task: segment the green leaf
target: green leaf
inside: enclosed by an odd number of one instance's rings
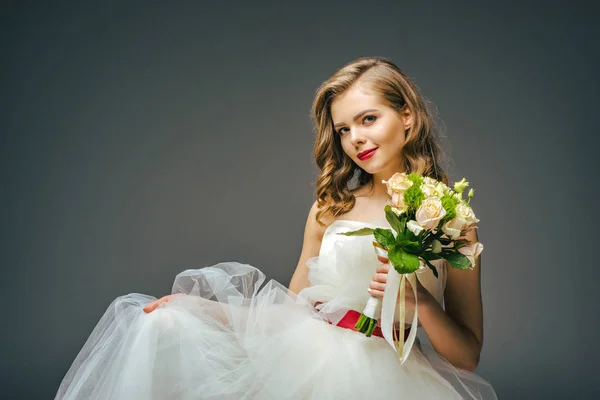
[[[385,215],[388,222],[397,234],[398,233],[402,232],[404,228],[404,224],[402,224],[401,218],[394,212],[392,210],[390,205],[386,205],[385,208]]]
[[[467,257],[460,253],[456,252],[457,253],[452,253],[446,256],[445,258],[446,260],[452,267],[457,268],[463,270],[468,269],[472,267],[471,263]]]
[[[442,245],[446,245],[446,246],[450,244],[451,242],[452,244],[452,240],[448,238],[439,237],[438,239]]]
[[[396,242],[397,244],[401,242],[403,240],[405,240],[405,236],[406,236],[404,232],[401,231],[397,234],[396,238]]]
[[[361,229],[354,231],[342,232],[336,233],[340,235],[351,236],[362,236],[369,235],[373,234],[373,229],[371,228],[361,228]]]
[[[420,256],[425,260],[431,261],[434,260],[442,259],[443,257],[440,256],[439,253],[437,254],[428,251],[421,254]]]
[[[406,269],[410,269],[412,273],[413,272],[416,271],[419,267],[420,263],[417,255],[408,252],[403,249],[401,255],[402,256],[402,260]]]
[[[433,264],[426,258],[422,256],[426,264],[432,271],[435,277],[438,278],[438,274],[437,270]]]
[[[413,241],[418,241],[419,239],[419,237],[413,233],[413,232],[409,230],[411,229],[407,229],[406,232],[405,237],[410,240]]]
[[[388,249],[388,258],[393,267],[400,273],[409,273],[409,270],[405,269],[404,262],[402,256],[402,249],[398,245],[394,244]]]
[[[420,246],[419,242],[406,239],[399,240],[396,244],[407,251],[411,253],[415,253],[419,251],[420,250]]]
[[[459,248],[464,246],[470,244],[470,241],[466,239],[462,239],[460,240],[456,240],[454,246],[454,248],[458,249]]]
[[[388,229],[378,228],[374,228],[373,231],[374,236],[377,241],[378,242],[384,246],[387,247],[395,243],[395,239],[392,231]]]

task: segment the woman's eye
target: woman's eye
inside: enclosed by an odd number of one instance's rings
[[[363,121],[365,121],[369,118],[372,118],[372,120],[368,122],[374,122],[376,118],[375,116],[366,116]]]
[[[367,122],[370,123],[374,122],[377,118],[378,117],[372,116],[366,116],[363,120],[363,122]],[[342,135],[345,133],[345,129],[348,129],[346,128],[342,128],[338,130],[338,134]]]

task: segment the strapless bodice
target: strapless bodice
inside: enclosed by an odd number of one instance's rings
[[[366,227],[380,227],[390,229],[390,226],[385,219],[374,222],[365,222],[350,220],[336,220],[326,228],[322,240],[319,255],[308,260],[307,265],[309,269],[309,280],[310,286],[301,291],[300,295],[313,303],[322,302],[321,308],[333,321],[337,317],[341,317],[346,310],[351,309],[361,312],[369,298],[368,287],[378,267],[381,263],[378,259],[373,246],[373,235],[359,236],[345,236],[338,233],[351,231]],[[437,260],[432,263],[438,271],[438,279],[434,275],[430,268],[418,273],[417,277],[422,285],[432,294],[439,304],[443,306],[443,297],[446,281],[446,260]],[[405,322],[410,323],[415,312],[407,309]]]

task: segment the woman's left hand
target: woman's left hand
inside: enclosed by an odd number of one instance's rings
[[[383,298],[389,268],[393,267],[389,263],[389,259],[378,255],[378,259],[384,264],[377,268],[376,273],[369,285],[369,293],[374,297]],[[434,298],[431,294],[420,282],[418,278],[416,278],[418,303],[419,303],[419,309],[428,302]],[[414,310],[415,304],[415,297],[409,280],[405,279],[405,307],[409,310]]]

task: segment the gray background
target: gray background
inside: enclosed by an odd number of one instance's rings
[[[220,3],[136,1],[93,4],[26,3],[13,1],[1,3],[0,243],[2,315],[0,392],[4,398],[52,398],[67,369],[107,306],[117,296],[135,291],[160,296],[169,293],[174,276],[180,271],[227,261],[250,263],[287,286],[300,255],[304,225],[314,194],[313,132],[308,114],[315,89],[337,69],[358,56],[387,55],[413,78],[426,97],[436,104],[447,135],[445,146],[451,157],[450,178],[454,181],[466,176],[476,190],[472,205],[481,220],[479,234],[485,249],[481,259],[485,320],[485,342],[478,373],[493,383],[501,399],[591,398],[600,394],[596,380],[599,334],[596,244],[598,172],[594,157],[598,144],[598,31],[593,7],[573,2],[560,6],[502,2],[488,5],[447,2],[324,2]]]

